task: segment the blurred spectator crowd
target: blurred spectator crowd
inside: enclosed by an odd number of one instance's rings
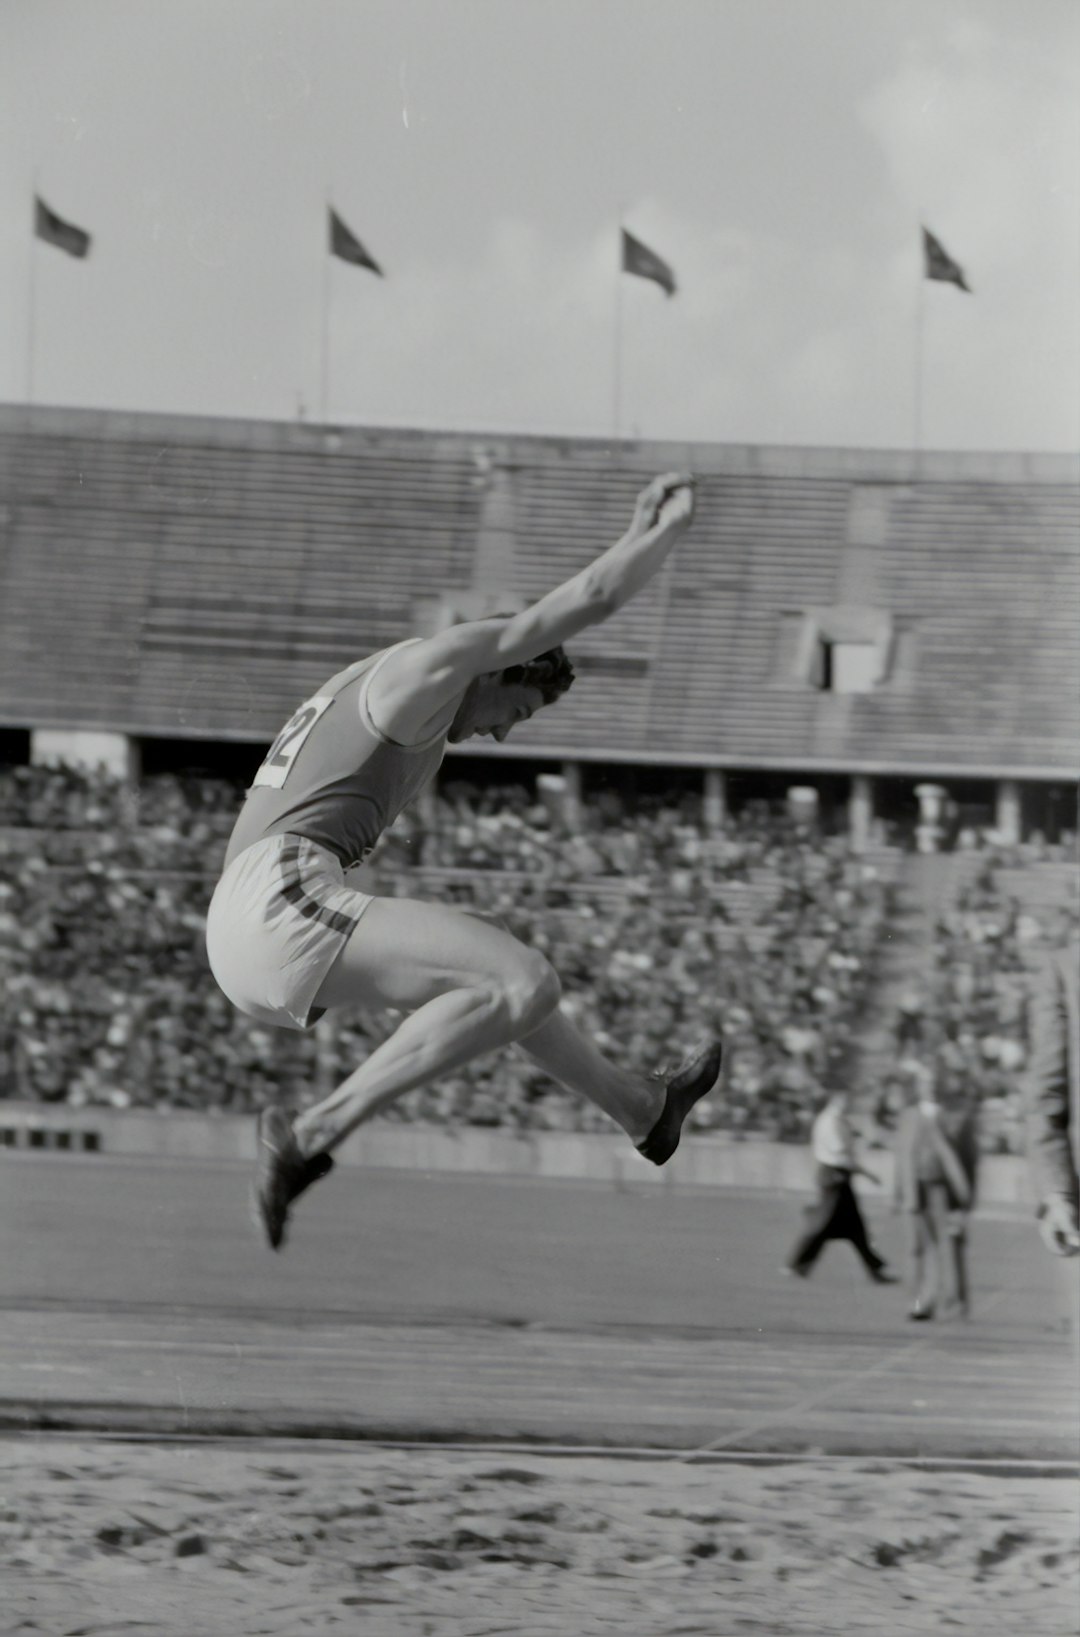
[[[1080,923],[1077,865],[1049,859],[1038,841],[1030,850],[1013,847],[991,850],[973,859],[953,898],[936,916],[927,981],[913,983],[899,998],[894,1024],[896,1069],[885,1081],[877,1112],[880,1124],[890,1125],[915,1083],[932,1087],[936,1100],[946,1107],[977,1109],[983,1151],[1017,1151],[1023,1144],[1019,1081],[1027,1062],[1028,974],[1039,949],[1067,945]],[[1053,864],[1023,902],[1016,888],[1031,861]]]
[[[521,938],[546,952],[564,982],[564,1004],[615,1061],[646,1070],[672,1064],[717,1026],[732,1044],[732,1067],[722,1094],[699,1105],[697,1125],[794,1141],[806,1135],[824,1087],[842,1072],[888,921],[891,887],[874,863],[852,854],[846,838],[823,836],[763,804],[750,805],[715,835],[705,831],[698,797],[630,800],[605,790],[571,813],[552,788],[479,787],[450,779],[384,837],[362,881],[367,890],[467,904],[501,915]],[[0,767],[0,1095],[30,1100],[248,1112],[278,1097],[297,1107],[330,1089],[394,1026],[396,1018],[359,1011],[327,1017],[312,1034],[262,1028],[238,1016],[208,974],[203,939],[206,909],[243,791],[239,784],[209,777],[161,775],[131,788],[106,776],[56,768]],[[993,1097],[1023,1059],[1023,952],[1033,936],[1018,907],[1001,903],[989,871],[940,920],[933,994],[919,996],[899,1056],[917,1052]],[[520,1052],[501,1052],[400,1101],[386,1117],[518,1129],[611,1130],[606,1117],[544,1078]]]

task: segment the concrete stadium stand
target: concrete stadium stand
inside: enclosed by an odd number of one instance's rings
[[[720,1133],[686,1134],[676,1160],[659,1170],[637,1155],[625,1139],[616,1135],[564,1132],[513,1132],[470,1127],[450,1128],[375,1122],[352,1134],[337,1155],[338,1163],[356,1167],[604,1182],[614,1186],[650,1184],[667,1188],[716,1187],[805,1194],[813,1187],[813,1170],[807,1147],[755,1138],[739,1139]],[[254,1119],[246,1116],[175,1110],[125,1110],[0,1102],[0,1152],[46,1151],[209,1161],[252,1161],[255,1153]],[[1032,1201],[1025,1159],[1011,1155],[988,1155],[979,1165],[979,1206],[1029,1209]],[[891,1193],[892,1159],[888,1149],[866,1146],[865,1161],[881,1180],[877,1187],[862,1180],[859,1191],[886,1199]]]

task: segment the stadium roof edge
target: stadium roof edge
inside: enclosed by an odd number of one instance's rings
[[[35,433],[40,436],[112,436],[152,441],[163,438],[227,447],[335,454],[425,446],[477,460],[513,462],[515,450],[530,451],[546,447],[571,460],[575,454],[619,466],[624,461],[657,469],[688,468],[707,475],[829,479],[896,484],[960,481],[1065,484],[1080,484],[1080,452],[910,450],[807,445],[767,445],[671,440],[617,440],[567,434],[424,428],[387,425],[325,424],[8,403],[0,405],[0,431]]]
[[[635,751],[609,751],[502,745],[498,748],[478,745],[449,747],[447,756],[464,755],[499,760],[563,761],[585,763],[693,768],[723,772],[783,772],[795,777],[800,773],[843,776],[856,775],[883,778],[1007,779],[1022,782],[1072,783],[1080,779],[1080,767],[1027,766],[1019,767],[1009,764],[978,764],[971,766],[950,762],[907,763],[806,757],[736,755],[731,756]]]
[[[1003,763],[964,765],[953,761],[895,762],[837,758],[737,755],[727,756],[685,752],[651,752],[628,748],[602,749],[524,744],[495,746],[479,741],[447,748],[447,760],[462,758],[512,762],[518,761],[693,769],[731,773],[748,772],[776,772],[790,775],[855,776],[902,779],[1011,780],[1020,783],[1072,784],[1080,781],[1080,765],[1019,765]],[[132,738],[247,745],[268,743],[267,736],[244,734],[233,730],[192,728],[182,734],[166,734],[112,721],[96,725],[102,731],[131,734]],[[7,721],[0,715],[0,731],[27,731],[27,723]],[[62,729],[72,724],[40,719],[34,726]],[[92,724],[78,723],[76,731],[95,731]]]

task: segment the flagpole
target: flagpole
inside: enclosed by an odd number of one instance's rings
[[[623,291],[622,265],[623,257],[623,222],[624,210],[620,206],[617,241],[616,287],[615,312],[613,390],[613,436],[617,443],[620,435],[622,376],[622,313]]]
[[[33,206],[34,217],[30,251],[27,326],[26,393],[28,405],[32,405],[34,392],[34,365],[36,317],[36,284],[37,200],[39,196],[38,175],[35,171],[33,179]]]
[[[922,442],[924,350],[925,308],[925,268],[921,267],[919,275],[916,309],[915,346],[913,447],[916,467],[919,463]]]
[[[320,419],[322,424],[327,424],[328,402],[329,312],[329,287],[331,252],[329,240],[330,202],[329,191],[325,194],[324,225],[324,261],[322,291],[322,333],[321,340]]]

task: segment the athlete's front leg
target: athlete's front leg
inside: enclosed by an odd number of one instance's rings
[[[519,1048],[560,1083],[588,1098],[620,1125],[644,1156],[659,1165],[669,1160],[678,1145],[683,1124],[692,1107],[718,1085],[723,1055],[720,1038],[709,1039],[672,1075],[632,1073],[618,1068],[603,1056],[592,1041],[579,1030],[560,1007],[540,1027],[518,1042]]]
[[[635,1074],[618,1067],[603,1056],[593,1041],[580,1030],[560,1005],[538,1028],[517,1043],[519,1049],[561,1085],[594,1103],[621,1127],[635,1144],[644,1140],[655,1124],[664,1103],[664,1088],[660,1080],[643,1073]]]
[[[548,962],[505,930],[448,908],[405,900],[376,899],[368,907],[317,995],[315,1004],[329,1008],[353,1003],[400,1009],[409,1014],[391,1036],[326,1099],[304,1112],[295,1124],[296,1137],[305,1155],[334,1148],[357,1126],[408,1091],[427,1084],[483,1054],[521,1039],[539,1026],[556,1009],[561,985]]]

